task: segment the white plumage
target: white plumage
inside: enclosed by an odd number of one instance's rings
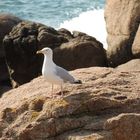
[[[44,54],[44,60],[42,70],[42,74],[46,79],[48,82],[52,84],[52,94],[53,92],[53,85],[56,84],[61,86],[61,94],[63,94],[63,84],[67,82],[74,84],[75,83],[80,83],[80,81],[74,79],[74,77],[67,72],[69,71],[67,71],[61,67],[57,66],[53,61],[53,52],[50,48],[46,47],[39,51],[37,51],[37,54],[40,53]]]

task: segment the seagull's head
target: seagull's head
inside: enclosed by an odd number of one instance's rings
[[[43,49],[36,52],[38,54],[43,54],[52,58],[53,52],[51,48],[46,47],[44,48]]]

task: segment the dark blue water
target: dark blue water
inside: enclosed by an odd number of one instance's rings
[[[103,8],[105,3],[105,0],[39,0],[0,0],[0,12],[7,13],[11,13],[23,19],[25,19],[40,22],[56,28],[58,28],[60,24],[67,20],[69,20],[73,18],[78,16],[80,13],[85,12],[91,10]]]

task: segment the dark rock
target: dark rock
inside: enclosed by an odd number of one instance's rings
[[[41,70],[42,66],[43,56],[38,56],[36,55],[36,51],[43,48],[44,47],[49,47],[53,49],[57,47],[63,43],[68,41],[63,35],[59,34],[56,30],[51,27],[48,27],[44,25],[37,23],[26,21],[24,21],[15,26],[9,34],[10,35],[5,36],[4,41],[4,46],[6,54],[6,58],[9,69],[10,76],[12,80],[12,84],[14,88],[15,87],[30,81],[31,80],[41,74]]]
[[[85,33],[77,31],[73,31],[73,36],[75,37],[87,35]]]
[[[2,43],[4,36],[10,32],[12,28],[20,22],[21,22],[21,18],[20,20],[19,18],[9,14],[0,14],[0,57],[4,57],[5,56],[4,53],[4,49],[2,47]]]
[[[59,35],[60,34],[69,40],[75,37],[71,34],[71,32],[66,29],[62,28],[58,30]]]
[[[13,16],[15,15],[7,14],[0,14],[0,95],[5,91],[10,88],[9,85],[10,87],[9,80],[9,75],[5,59],[5,53],[2,42],[5,35],[9,33],[15,25],[17,25],[20,21],[21,23],[21,19],[18,19],[20,18]]]
[[[49,47],[53,49],[54,51],[54,61],[59,65],[67,69],[67,70],[71,70],[84,67],[97,66],[107,66],[106,53],[104,49],[103,48],[102,44],[93,37],[89,36],[84,33],[78,32],[74,33],[74,37],[69,31],[65,29],[61,29],[57,31],[54,28],[43,25],[42,24],[24,21],[15,26],[9,34],[9,35],[5,36],[4,41],[4,45],[6,54],[6,58],[9,69],[10,76],[12,80],[12,84],[14,88],[15,87],[23,84],[30,81],[31,80],[41,74],[41,70],[43,61],[43,56],[38,56],[36,55],[36,51],[41,49],[45,47]]]
[[[67,42],[69,41],[62,35],[58,33],[60,32],[57,32],[54,28],[45,26],[41,26],[40,28],[39,26],[38,33],[38,38],[37,36],[38,41],[38,45],[43,47],[47,47],[46,46],[51,48],[53,49],[60,46],[62,43]]]
[[[67,70],[71,70],[79,68],[95,66],[107,66],[106,53],[101,43],[98,41],[93,37],[87,35],[83,33],[84,34],[80,33],[76,37],[70,40],[66,43],[64,43],[59,47],[55,49],[54,50],[54,61],[61,66],[67,69]]]

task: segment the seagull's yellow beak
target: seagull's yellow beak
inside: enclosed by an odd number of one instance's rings
[[[43,52],[40,50],[35,53],[37,54],[41,54]]]

